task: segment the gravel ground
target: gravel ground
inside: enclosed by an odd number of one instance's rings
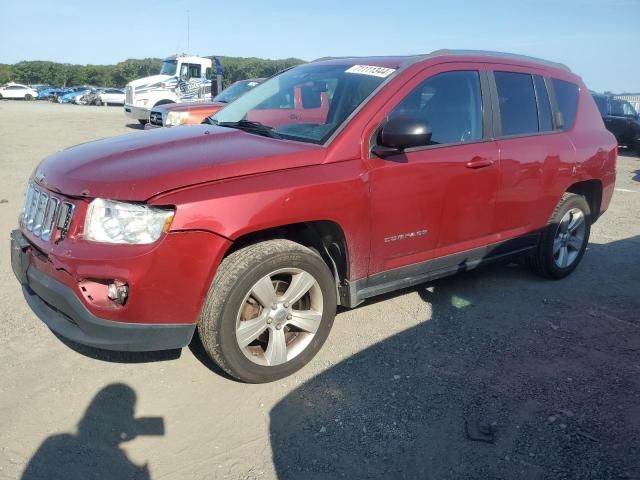
[[[97,107],[0,101],[0,166],[3,172],[0,193],[0,221],[7,254],[0,257],[0,378],[0,479],[31,478],[278,479],[381,478],[486,479],[640,479],[640,158],[625,156],[619,158],[617,191],[609,211],[593,228],[590,247],[578,270],[564,281],[541,281],[519,265],[493,266],[390,295],[340,313],[325,347],[314,361],[293,377],[268,385],[243,385],[225,377],[205,360],[196,344],[176,358],[152,354],[121,356],[66,346],[29,312],[9,266],[9,232],[16,224],[27,177],[42,157],[65,146],[125,133],[136,135],[120,108]]]

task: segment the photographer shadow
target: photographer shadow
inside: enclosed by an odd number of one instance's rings
[[[65,433],[52,435],[43,442],[28,463],[22,476],[22,480],[59,479],[130,479],[140,480],[151,479],[147,463],[141,466],[134,464],[120,447],[120,444],[132,440],[141,435],[164,435],[164,422],[162,417],[135,418],[136,395],[133,389],[124,384],[111,384],[100,390],[92,400],[78,426],[77,433]]]

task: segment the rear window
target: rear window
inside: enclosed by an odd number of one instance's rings
[[[509,72],[495,72],[495,79],[499,101],[502,136],[517,135],[524,135],[538,132],[538,116],[535,92],[532,76],[528,74]]]
[[[557,79],[551,79],[559,112],[561,113],[563,130],[572,128],[575,120],[578,104],[579,90],[578,86],[570,82]]]

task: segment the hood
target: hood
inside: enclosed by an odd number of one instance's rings
[[[170,79],[175,78],[175,76],[173,76],[162,74],[159,74],[151,76],[145,77],[129,82],[128,85],[135,88],[139,88],[151,85],[157,83],[166,81]]]
[[[223,102],[213,102],[189,102],[165,104],[153,108],[153,111],[162,111],[169,112],[173,111],[178,112],[214,112],[226,106],[227,104]]]
[[[240,130],[206,125],[195,125],[150,130],[83,144],[55,153],[41,162],[34,175],[37,181],[47,188],[69,196],[99,197],[108,199],[142,201],[160,193],[186,186],[234,177],[321,163],[324,157],[324,149],[320,146],[270,138],[247,133]]]

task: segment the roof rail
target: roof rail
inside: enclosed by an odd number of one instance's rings
[[[534,57],[523,55],[494,51],[474,50],[439,49],[431,53],[427,56],[453,55],[473,55],[499,57],[512,60],[518,60],[530,62],[561,69],[571,72],[570,68],[564,64]]]

